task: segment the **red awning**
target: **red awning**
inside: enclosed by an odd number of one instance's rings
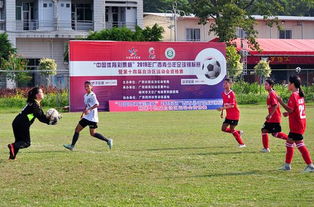
[[[242,49],[241,45],[248,50],[249,54],[249,55],[256,56],[314,56],[314,39],[256,39],[259,44],[262,51],[261,53],[257,51],[253,50],[249,48],[246,40],[242,40],[242,45],[241,43],[241,39],[237,39],[233,41],[237,44],[237,49],[240,50]]]

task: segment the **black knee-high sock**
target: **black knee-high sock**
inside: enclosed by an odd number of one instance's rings
[[[72,144],[70,145],[74,146],[76,143],[79,137],[79,133],[75,132],[72,139]]]
[[[95,137],[101,140],[108,142],[109,140],[102,135],[98,133],[95,133],[94,136]]]

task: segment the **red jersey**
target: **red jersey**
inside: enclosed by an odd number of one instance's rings
[[[290,97],[288,102],[288,106],[293,110],[293,112],[289,114],[289,125],[290,131],[291,133],[304,134],[306,126],[306,122],[305,105],[304,98],[300,96],[298,92],[293,92]]]
[[[226,119],[233,120],[239,120],[240,115],[239,108],[238,110],[235,94],[231,89],[228,93],[223,92],[222,94],[223,102],[223,106],[227,106],[231,105],[235,106],[232,108],[226,109],[226,114],[227,112]]]
[[[271,112],[271,108],[276,105],[278,105],[278,106],[271,118],[265,122],[272,123],[280,123],[281,121],[281,113],[278,100],[277,99],[277,95],[275,91],[273,90],[272,90],[267,97],[267,105],[269,113]]]

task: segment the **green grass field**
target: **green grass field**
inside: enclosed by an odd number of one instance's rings
[[[64,149],[62,145],[70,142],[74,128],[78,121],[79,113],[66,113],[58,126],[47,126],[36,121],[31,129],[32,147],[20,151],[16,161],[7,161],[8,155],[6,144],[13,141],[11,123],[16,113],[1,113],[0,206],[148,206],[314,206],[314,173],[307,174],[302,172],[305,166],[299,152],[295,151],[292,172],[283,172],[276,170],[284,163],[285,146],[283,141],[270,137],[271,153],[265,154],[260,153],[261,145],[260,131],[266,112],[266,106],[241,106],[241,119],[238,129],[245,130],[244,139],[248,147],[240,150],[232,135],[220,132],[221,121],[218,111],[167,112],[113,113],[100,113],[99,132],[114,139],[114,147],[110,152],[106,144],[89,136],[87,129],[82,132],[75,151],[71,152]],[[308,127],[304,140],[313,156],[314,154],[314,107],[307,107]],[[283,131],[288,132],[287,119],[283,118]]]

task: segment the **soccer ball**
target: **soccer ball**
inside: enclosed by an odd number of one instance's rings
[[[46,117],[50,120],[57,120],[61,119],[61,114],[59,114],[59,113],[56,109],[52,108],[48,110],[46,114]]]
[[[210,79],[214,79],[218,77],[219,76],[221,72],[221,68],[220,64],[217,60],[213,59],[209,59],[204,61],[201,69],[204,74],[206,78]]]

